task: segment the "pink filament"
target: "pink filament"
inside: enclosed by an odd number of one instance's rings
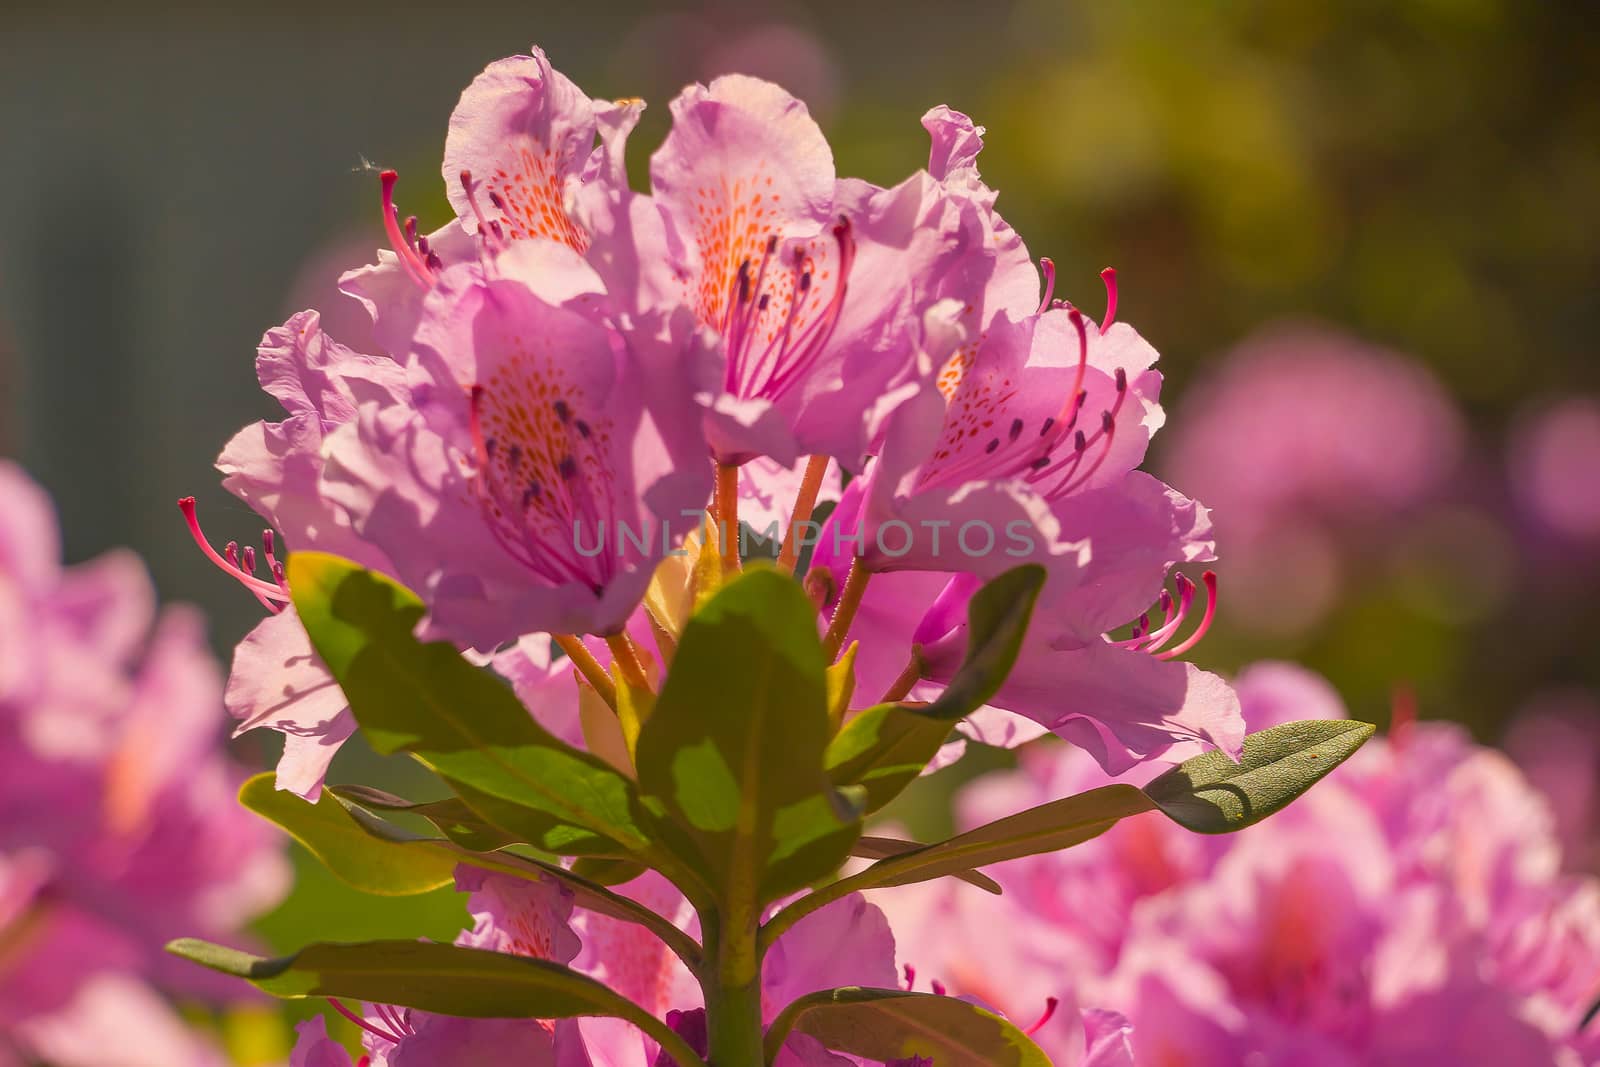
[[[1207,602],[1204,614],[1195,631],[1182,643],[1166,651],[1157,654],[1157,659],[1168,660],[1181,656],[1197,645],[1208,631],[1214,620],[1217,607],[1217,578],[1215,572],[1208,570],[1202,574],[1202,581],[1207,591]]]
[[[1118,292],[1115,268],[1107,267],[1100,273],[1107,292],[1107,306],[1105,318],[1099,330],[1103,336],[1114,324],[1118,303]]]
[[[217,552],[204,535],[199,524],[194,497],[184,497],[177,502],[183,514],[191,536],[206,557],[223,571],[236,579],[270,610],[275,612],[281,610],[281,605],[289,599],[289,594],[282,585],[265,582],[244,571],[238,564],[236,543],[230,543],[229,558],[225,558]]]
[[[1051,995],[1046,1001],[1046,1007],[1040,1018],[1025,1031],[1026,1035],[1031,1036],[1043,1028],[1053,1017],[1059,1005],[1059,999]]]
[[[1177,597],[1164,590],[1158,603],[1164,614],[1162,625],[1152,632],[1148,613],[1140,617],[1129,638],[1113,642],[1117,647],[1144,652],[1165,660],[1179,656],[1196,646],[1209,629],[1214,619],[1217,605],[1217,580],[1214,572],[1208,571],[1201,577],[1207,591],[1206,608],[1196,629],[1187,639],[1169,650],[1160,651],[1184,624],[1192,608],[1197,588],[1194,582],[1181,573],[1174,575]]]
[[[362,1029],[392,1044],[398,1045],[402,1039],[400,1036],[379,1028],[369,1023],[362,1017],[347,1007],[339,1000],[335,998],[329,998],[330,1005],[341,1015]]]
[[[382,208],[385,231],[402,266],[410,277],[423,289],[431,288],[432,278],[427,266],[402,231],[393,195],[398,176],[395,170],[384,170],[380,175]]]
[[[819,315],[796,333],[796,325],[802,306],[811,293],[814,264],[799,248],[791,268],[793,282],[788,310],[778,334],[757,350],[756,333],[769,296],[763,290],[768,268],[777,251],[777,238],[769,238],[762,257],[753,274],[748,260],[741,264],[733,283],[722,325],[727,354],[724,388],[738,396],[774,398],[784,392],[814,364],[826,347],[839,320],[856,251],[853,229],[848,218],[841,217],[831,229],[839,252],[834,274],[836,281],[828,302]]]

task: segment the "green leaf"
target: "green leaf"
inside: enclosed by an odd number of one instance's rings
[[[858,642],[851,642],[836,661],[825,669],[825,677],[827,692],[827,708],[830,733],[837,732],[847,713],[854,694],[856,679],[854,667],[860,646]]]
[[[455,858],[426,843],[383,841],[366,832],[337,800],[326,793],[316,804],[275,788],[273,773],[259,774],[246,781],[239,791],[239,804],[283,828],[320,860],[337,878],[364,892],[387,896],[409,896],[427,892],[452,883]]]
[[[831,883],[791,903],[764,925],[760,941],[768,946],[801,919],[829,903],[861,890],[910,884],[944,876],[960,876],[973,868],[1035,854],[1062,850],[1100,835],[1122,818],[1153,809],[1154,803],[1132,785],[1114,784],[1032,808],[949,839],[892,855],[856,874]]]
[[[609,886],[625,883],[643,874],[648,869],[643,865],[632,861],[601,858],[580,858],[573,863],[572,871],[598,885]]]
[[[378,789],[359,785],[329,787],[340,799],[373,811],[386,811],[413,814],[425,818],[452,842],[474,852],[489,852],[524,843],[483,819],[459,798],[453,797],[431,802],[413,802]]]
[[[1019,1028],[998,1015],[964,1001],[948,997],[889,989],[843,988],[807,995],[785,1009],[768,1032],[767,1063],[774,1062],[783,1042],[793,1030],[811,1036],[828,1049],[879,1063],[923,1057],[940,1067],[1051,1067],[1049,1058]]]
[[[865,789],[867,811],[878,811],[919,777],[952,733],[957,721],[895,704],[882,704],[866,709],[847,722],[830,743],[825,758],[830,779],[836,786],[857,785]]]
[[[1116,783],[1041,805],[977,828],[966,833],[879,862],[858,875],[869,883],[856,888],[902,885],[960,873],[989,864],[1068,848],[1098,836],[1124,817],[1150,810],[1155,804],[1136,787]]]
[[[670,674],[639,737],[637,752],[640,787],[683,830],[721,904],[752,909],[833,870],[846,858],[860,823],[842,822],[831,800],[822,758],[828,739],[825,669],[813,605],[793,579],[770,568],[751,568],[730,580],[692,616],[681,635]]]
[[[922,708],[883,703],[861,712],[841,729],[829,745],[825,760],[831,780],[838,786],[859,785],[866,787],[868,812],[879,810],[919,776],[948,738],[958,720],[985,704],[1000,687],[1014,663],[1045,576],[1043,568],[1031,564],[1011,569],[983,586],[968,603],[968,645],[965,659],[950,683],[933,703]]]
[[[169,952],[228,975],[244,978],[268,993],[282,998],[343,997],[457,1016],[558,1018],[614,1014],[620,997],[595,980],[548,960],[422,941],[396,940],[356,944],[316,943],[288,957],[266,958],[192,939],[181,939],[166,946]]]
[[[987,583],[971,598],[968,608],[968,647],[963,663],[950,683],[925,712],[936,717],[958,719],[986,704],[998,691],[1014,664],[1027,630],[1033,607],[1046,579],[1045,569],[1038,564],[1027,564],[1009,570]]]
[[[377,941],[360,944],[318,943],[287,957],[268,959],[194,939],[182,939],[168,944],[167,951],[220,972],[245,979],[274,996],[295,999],[314,996],[337,997],[401,1006],[439,1014],[483,1018],[566,1018],[582,1016],[611,1016],[634,1022],[668,1045],[684,1067],[703,1064],[671,1031],[640,1008],[597,981],[552,961],[449,945],[408,940]]]
[[[340,795],[339,799],[348,805],[348,817],[362,831],[380,843],[429,847],[449,858],[452,866],[459,863],[532,881],[552,880],[568,888],[577,907],[649,928],[693,970],[700,960],[700,945],[670,921],[631,898],[615,893],[583,873],[582,863],[614,864],[619,861],[601,860],[580,861],[571,869],[531,856],[493,850],[476,852],[454,841],[421,836],[385,820]],[[418,810],[432,805],[415,805],[377,790],[343,790],[339,793],[381,798],[393,810]],[[644,869],[629,864],[635,875]]]
[[[852,856],[876,860],[898,856],[924,848],[923,844],[912,841],[874,836],[861,836],[852,849]],[[1001,895],[1004,891],[998,882],[984,874],[973,869],[952,874],[955,878],[995,895]]]
[[[1167,816],[1192,831],[1210,834],[1229,833],[1251,825],[1282,809],[1353,753],[1376,731],[1372,724],[1349,720],[1309,720],[1285,724],[1245,737],[1241,759],[1237,764],[1220,752],[1208,752],[1167,771],[1144,787],[1144,791]]]
[[[410,751],[440,774],[472,809],[499,829],[546,852],[570,855],[627,855],[650,845],[632,781],[602,760],[566,745],[538,725],[506,686],[488,672],[470,665],[449,643],[420,643],[412,634],[424,607],[412,593],[388,579],[328,554],[299,552],[290,557],[288,568],[294,603],[316,649],[342,687],[367,738],[379,752]]]

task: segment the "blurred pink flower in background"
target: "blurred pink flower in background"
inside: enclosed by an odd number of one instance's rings
[[[1568,868],[1600,873],[1600,701],[1593,692],[1574,687],[1547,690],[1533,696],[1519,709],[1504,738],[1504,749],[1549,801]]]
[[[166,940],[194,931],[231,942],[244,922],[276,903],[288,888],[289,872],[276,832],[234,802],[242,775],[221,746],[222,678],[204,642],[202,620],[190,608],[170,608],[156,616],[154,591],[140,560],[120,550],[65,570],[59,562],[59,533],[48,497],[18,467],[0,461],[0,1063],[9,1044],[25,1056],[65,1067],[180,1067],[221,1062],[219,1054],[187,1030],[156,989],[188,995],[238,994],[232,983],[213,982],[161,952]]]
[[[1132,817],[1085,846],[990,868],[1006,894],[997,900],[963,884],[930,884],[875,893],[904,946],[916,946],[921,973],[1018,1015],[1047,996],[1078,998],[1128,1016],[1137,1063],[1216,1067],[1259,1065],[1592,1064],[1600,1053],[1600,1025],[1582,1029],[1583,1014],[1600,992],[1600,882],[1563,874],[1550,809],[1509,760],[1446,723],[1409,724],[1369,745],[1292,807],[1243,835],[1198,838],[1153,813]],[[1079,750],[1053,745],[1028,750],[1021,770],[974,784],[959,799],[960,822],[967,827],[1110,780]],[[1268,663],[1244,671],[1236,685],[1252,730],[1309,714],[1343,717],[1338,697],[1321,678],[1289,665]]]
[[[1313,626],[1332,605],[1347,574],[1351,544],[1393,536],[1395,518],[1416,509],[1445,488],[1462,455],[1465,433],[1463,422],[1445,390],[1423,366],[1405,356],[1316,325],[1283,323],[1263,329],[1239,345],[1215,373],[1196,382],[1187,392],[1163,452],[1163,473],[1211,506],[1223,562],[1217,569],[1229,596],[1229,617],[1258,632],[1297,633]]]
[[[1600,397],[1574,396],[1525,415],[1513,433],[1509,448],[1508,465],[1513,494],[1524,513],[1547,531],[1568,540],[1600,545]]]
[[[374,353],[382,351],[374,331],[372,317],[363,305],[340,290],[339,280],[352,264],[363,264],[372,257],[374,247],[380,239],[365,233],[351,232],[331,238],[306,257],[291,283],[288,296],[284,302],[283,317],[287,319],[307,308],[318,309],[322,331],[355,352]]]
[[[713,15],[674,11],[641,19],[613,51],[612,79],[636,92],[673,92],[688,82],[708,81],[722,74],[740,73],[780,83],[804,101],[819,121],[826,122],[837,108],[843,86],[841,69],[821,38],[802,27],[782,22],[758,22],[730,29],[728,12]]]

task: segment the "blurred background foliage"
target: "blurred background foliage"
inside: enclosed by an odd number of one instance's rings
[[[1506,457],[1521,427],[1555,401],[1600,397],[1600,21],[1588,0],[1205,0],[737,3],[454,3],[435,7],[291,3],[266,7],[32,4],[11,2],[0,15],[0,452],[17,456],[56,496],[72,560],[127,543],[148,558],[164,596],[205,606],[222,656],[256,618],[255,604],[193,552],[171,501],[195,492],[214,537],[253,540],[260,521],[219,489],[209,462],[235,429],[274,410],[252,378],[253,345],[262,331],[304,305],[322,305],[333,333],[360,348],[358,308],[329,313],[335,276],[382,244],[373,162],[401,169],[401,206],[436,224],[446,213],[438,171],[447,116],[459,91],[487,61],[539,42],[556,65],[597,96],[644,96],[652,105],[632,144],[636,180],[667,124],[667,103],[681,84],[733,69],[775,78],[809,100],[833,142],[841,173],[892,183],[926,161],[921,112],[946,102],[988,126],[982,169],[1034,253],[1056,259],[1062,294],[1100,314],[1099,268],[1114,264],[1121,279],[1121,312],[1162,352],[1170,425],[1152,466],[1167,474],[1184,465],[1182,425],[1209,412],[1200,388],[1263,323],[1305,319],[1397,353],[1438,378],[1467,429],[1452,465],[1425,497],[1372,519],[1355,535],[1333,522],[1337,582],[1323,607],[1294,626],[1256,626],[1231,613],[1225,537],[1221,620],[1193,659],[1225,670],[1264,656],[1296,658],[1327,673],[1362,717],[1383,717],[1396,686],[1415,692],[1425,717],[1454,717],[1494,740],[1521,704],[1559,690],[1592,705],[1600,684],[1594,612],[1600,592],[1600,530],[1552,530],[1518,509],[1525,472]],[[261,927],[269,941],[453,932],[464,916],[453,894],[380,902],[341,889],[314,863],[303,863],[297,894]],[[1590,455],[1569,455],[1556,491],[1600,499],[1600,442],[1589,432]],[[400,792],[416,783],[356,752],[336,764],[334,781],[377,775]],[[277,1024],[246,1017],[231,1024],[259,1061],[272,1056]],[[1381,456],[1390,424],[1351,418],[1348,432]],[[903,817],[937,826],[939,781]],[[240,756],[263,766],[273,755],[252,736]],[[1351,513],[1364,513],[1360,484],[1343,489]]]

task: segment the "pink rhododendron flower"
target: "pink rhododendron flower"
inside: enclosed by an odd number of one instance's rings
[[[1219,571],[1242,622],[1259,629],[1295,632],[1313,625],[1330,607],[1346,577],[1348,555],[1372,537],[1387,541],[1392,530],[1386,523],[1437,496],[1458,466],[1465,432],[1462,419],[1443,387],[1424,367],[1409,358],[1317,326],[1283,324],[1267,328],[1241,344],[1209,379],[1200,381],[1190,390],[1163,450],[1162,471],[1216,509],[1229,559]]]
[[[329,441],[322,489],[347,511],[358,531],[390,556],[397,576],[426,598],[434,625],[466,644],[489,649],[531,631],[608,634],[619,630],[648,585],[655,565],[697,523],[711,487],[695,410],[686,395],[653,388],[639,369],[648,349],[693,347],[696,337],[675,337],[670,323],[659,337],[644,328],[619,331],[598,281],[575,253],[551,241],[520,241],[500,247],[485,263],[446,268],[426,297],[410,357],[412,402],[368,407]]]
[[[1061,733],[1119,773],[1140,758],[1182,759],[1212,745],[1235,751],[1243,735],[1237,706],[1225,682],[1175,658],[1193,648],[1213,617],[1215,591],[1208,578],[1202,619],[1191,623],[1197,588],[1180,576],[1176,595],[1163,588],[1172,565],[1213,559],[1208,511],[1134,468],[1161,419],[1155,372],[1128,373],[1154,360],[1154,352],[1125,325],[1102,330],[1073,309],[1053,308],[1016,325],[1000,313],[964,367],[959,353],[943,373],[940,395],[926,394],[895,413],[879,462],[850,487],[822,533],[813,564],[837,578],[860,566],[873,573],[851,634],[863,643],[856,673],[867,693],[886,692],[917,646],[925,682],[936,685],[952,676],[964,652],[966,603],[982,578],[1029,558],[1045,561],[1049,574],[1022,656],[992,705]],[[901,434],[924,406],[936,436],[910,450],[927,457],[919,468],[902,473],[895,457],[911,440]],[[1034,348],[990,369],[985,358],[1024,334]],[[1104,404],[1093,438],[1071,427],[1099,401]],[[1132,622],[1131,636],[1116,641],[1106,635]],[[931,571],[964,572],[944,582]],[[1002,549],[999,528],[1017,544]],[[1071,364],[1059,354],[1062,345],[1071,345]],[[892,524],[904,541],[886,540]],[[1064,425],[1071,438],[1052,437]]]
[[[531,55],[510,57],[491,64],[464,91],[450,119],[442,168],[446,192],[458,217],[433,234],[419,235],[414,218],[401,219],[394,197],[398,175],[391,170],[382,174],[384,224],[392,247],[379,252],[378,263],[348,272],[341,280],[343,290],[366,305],[373,318],[379,347],[402,361],[418,321],[423,296],[446,267],[475,260],[485,241],[553,240],[582,253],[593,239],[578,210],[577,195],[585,185],[597,197],[627,187],[621,163],[625,144],[643,106],[640,101],[607,102],[590,100],[566,77],[553,69],[542,51],[534,47]]]
[[[915,340],[923,314],[938,299],[941,280],[967,257],[985,258],[970,205],[925,171],[888,190],[836,176],[831,150],[803,104],[773,84],[736,74],[687,88],[672,104],[673,128],[651,162],[653,214],[630,210],[632,250],[666,249],[638,263],[640,289],[690,308],[698,322],[717,337],[716,357],[693,374],[707,412],[706,433],[713,455],[726,464],[766,455],[786,467],[805,454],[829,455],[858,470],[882,419],[916,387]]]
[[[924,973],[1008,1007],[1021,998],[1060,994],[1060,961],[1069,960],[1078,996],[1121,1012],[1131,1021],[1137,1062],[1309,1064],[1592,1063],[1600,1036],[1580,1026],[1600,986],[1592,961],[1600,944],[1600,883],[1561,874],[1548,809],[1503,756],[1474,745],[1453,725],[1425,722],[1370,744],[1289,809],[1237,837],[1197,838],[1154,813],[1133,817],[1078,848],[992,867],[1007,893],[999,902],[956,883],[874,893],[906,943],[931,946]],[[1028,750],[1020,771],[971,786],[960,800],[961,822],[970,825],[1110,780],[1076,751],[1053,746]],[[1252,730],[1294,718],[1340,711],[1337,698],[1322,679],[1286,665],[1264,664],[1241,674],[1237,688]],[[967,941],[929,935],[970,928],[985,932]],[[994,904],[1017,913],[1015,921],[994,920]]]
[[[167,939],[197,931],[225,941],[286,891],[289,872],[270,829],[233,802],[242,773],[221,751],[215,729],[223,691],[218,669],[205,647],[200,619],[188,609],[169,608],[157,619],[150,581],[136,557],[117,552],[77,567],[61,568],[54,515],[47,498],[17,467],[0,462],[0,861],[0,1028],[25,1055],[70,1067],[105,1064],[109,1044],[128,1045],[133,1067],[221,1063],[220,1055],[186,1028],[156,990],[212,995],[227,987],[205,980],[161,952]]]

